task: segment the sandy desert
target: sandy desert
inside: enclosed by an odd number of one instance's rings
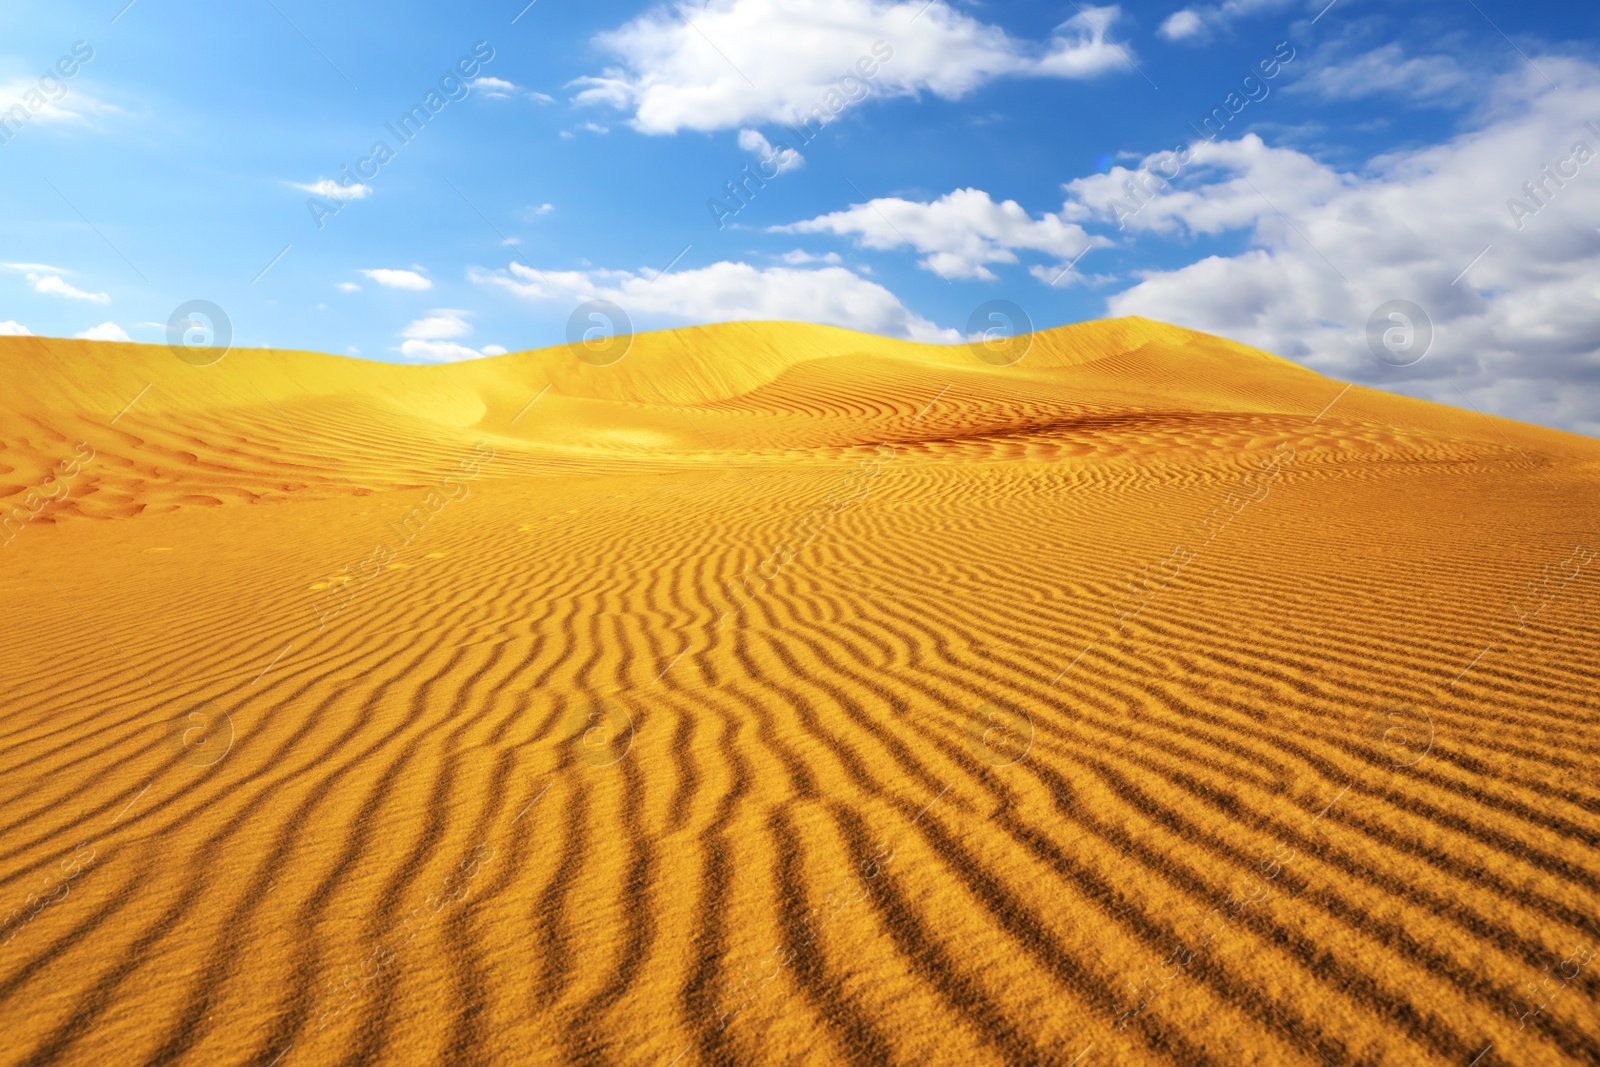
[[[203,367],[158,346],[0,337],[0,626],[5,714],[0,720],[0,1062],[10,1065],[619,1064],[1546,1064],[1599,1062],[1600,670],[1595,658],[1600,443],[1345,384],[1232,342],[1138,318],[1047,330],[1002,348],[926,346],[818,326],[751,322],[638,335],[622,358],[561,347],[439,367],[386,365],[315,353],[238,349]]]

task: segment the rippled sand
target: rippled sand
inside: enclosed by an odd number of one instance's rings
[[[1546,1064],[1600,1062],[1596,604],[1600,444],[1352,387],[1232,343],[1132,318],[1040,333],[1020,364],[807,325],[743,324],[642,335],[619,364],[593,367],[562,348],[444,367],[394,367],[307,353],[241,350],[200,368],[159,347],[0,337],[0,597],[0,1012],[3,1064],[820,1063]]]

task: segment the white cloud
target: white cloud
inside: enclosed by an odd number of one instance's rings
[[[13,320],[7,320],[5,321],[0,321],[0,336],[30,336],[32,331]]]
[[[1158,30],[1159,35],[1169,40],[1184,40],[1198,35],[1203,31],[1204,23],[1197,13],[1187,8],[1170,15],[1161,25]]]
[[[362,291],[362,287],[356,283],[348,281],[343,281],[336,283],[335,288],[342,292],[351,293]]]
[[[1105,41],[1102,32],[1120,16],[1119,6],[1083,7],[1045,42],[1021,41],[955,10],[944,0],[701,0],[658,8],[596,38],[596,45],[618,61],[599,76],[580,78],[576,103],[609,106],[629,113],[629,124],[648,134],[735,129],[765,122],[795,122],[835,100],[860,99],[872,92],[913,97],[925,91],[945,99],[957,99],[998,78],[1009,76],[1088,78],[1117,68],[1131,70],[1123,53]]]
[[[514,83],[496,77],[482,76],[472,81],[472,87],[491,99],[509,99],[521,91]]]
[[[75,335],[76,338],[98,341],[123,342],[131,342],[131,337],[119,326],[113,322],[106,322]]]
[[[842,258],[838,253],[830,252],[819,256],[802,250],[797,249],[786,253],[781,257],[784,263],[791,265],[800,265],[817,262],[821,262],[835,265],[842,262]]]
[[[95,95],[81,76],[64,82],[65,91],[41,85],[41,79],[37,76],[8,79],[0,83],[0,112],[11,114],[18,106],[28,113],[28,124],[93,126],[93,118],[122,114],[121,109],[105,103]],[[18,127],[14,117],[11,128],[15,132]]]
[[[1344,62],[1323,63],[1291,87],[1292,91],[1313,92],[1328,100],[1353,100],[1382,95],[1393,96],[1412,103],[1437,103],[1455,98],[1472,78],[1454,58],[1445,55],[1407,56],[1399,43],[1393,42]]]
[[[889,290],[839,266],[806,271],[780,267],[760,269],[745,263],[723,261],[701,268],[660,275],[609,270],[537,272],[518,262],[503,271],[470,271],[471,280],[536,302],[571,303],[592,299],[607,299],[624,308],[636,320],[651,316],[683,323],[707,323],[753,320],[786,320],[828,324],[884,335],[937,343],[955,343],[961,339],[958,331],[941,328],[909,311]]]
[[[508,351],[503,346],[489,345],[476,349],[451,341],[435,341],[408,339],[403,342],[400,348],[401,353],[414,361],[433,363],[455,362],[504,355]]]
[[[1462,406],[1456,387],[1493,412],[1600,435],[1600,233],[1600,68],[1575,59],[1534,57],[1561,88],[1551,89],[1526,65],[1492,82],[1487,106],[1471,127],[1445,143],[1382,156],[1355,173],[1343,172],[1295,150],[1268,147],[1257,136],[1200,145],[1191,168],[1126,222],[1130,231],[1186,239],[1199,234],[1242,233],[1250,246],[1240,254],[1207,257],[1178,269],[1145,271],[1135,285],[1108,300],[1110,313],[1145,315],[1242,340],[1327,373]],[[1401,371],[1379,362],[1368,348],[1367,323],[1379,305],[1399,298],[1422,306],[1435,329],[1431,352],[1420,363]],[[1070,182],[1067,192],[1081,212],[1107,217],[1106,199],[1127,171]],[[1525,190],[1532,181],[1544,182],[1537,202]],[[1566,169],[1559,186],[1544,167]]]
[[[401,336],[408,339],[429,340],[440,340],[464,337],[472,332],[473,328],[463,317],[464,313],[447,309],[442,309],[430,313],[428,317],[415,320],[402,331]]]
[[[1068,200],[1062,214],[1081,220],[1102,215],[1116,222],[1120,216],[1129,228],[1173,235],[1181,233],[1213,235],[1254,224],[1265,206],[1245,169],[1271,173],[1272,181],[1289,196],[1288,202],[1278,204],[1287,212],[1337,191],[1347,180],[1308,156],[1292,150],[1269,148],[1254,133],[1236,141],[1194,142],[1191,161],[1182,166],[1180,157],[1167,150],[1153,153],[1133,169],[1117,165],[1105,173],[1074,180],[1065,184]],[[1166,176],[1181,175],[1193,188],[1167,188]]]
[[[1213,31],[1226,29],[1236,19],[1256,14],[1284,9],[1293,5],[1298,0],[1226,0],[1222,3],[1214,5],[1199,5],[1179,10],[1165,20],[1158,29],[1158,34],[1164,38],[1175,41],[1202,41]]]
[[[92,293],[79,289],[64,281],[59,275],[28,273],[25,278],[33,290],[41,294],[50,295],[102,304],[110,302],[110,296],[105,293]]]
[[[804,156],[796,150],[786,146],[776,156],[774,147],[763,134],[753,129],[741,129],[738,135],[738,144],[741,149],[754,154],[761,163],[773,162],[776,166],[776,173],[781,173],[798,168],[804,164]]]
[[[773,228],[773,232],[853,234],[866,248],[889,249],[909,243],[924,256],[921,265],[946,277],[995,279],[986,264],[1018,262],[1015,249],[1042,252],[1067,262],[1093,242],[1108,243],[1105,238],[1092,238],[1078,225],[1050,212],[1035,220],[1015,201],[994,202],[986,191],[968,188],[954,191],[931,204],[885,197],[811,220]]]
[[[287,183],[293,188],[318,196],[342,202],[363,199],[370,195],[373,191],[371,187],[359,182],[343,185],[330,179],[323,178],[313,183]]]
[[[55,274],[61,275],[73,273],[65,269],[45,264],[25,263],[4,263],[0,265],[8,269],[28,273]]]
[[[1064,265],[1033,265],[1028,268],[1028,273],[1037,280],[1048,286],[1059,288],[1066,288],[1078,283],[1098,287],[1122,280],[1115,275],[1100,274],[1086,275],[1079,272],[1072,263]]]
[[[433,282],[416,271],[399,269],[371,269],[358,272],[385,287],[407,290],[424,291],[432,288]]]
[[[1128,69],[1129,58],[1126,53],[1108,40],[1106,35],[1120,14],[1120,8],[1114,5],[1106,7],[1080,7],[1079,13],[1057,27],[1045,53],[1029,72],[1036,76],[1048,76],[1072,79],[1089,79],[1119,66]]]
[[[554,98],[548,94],[528,89],[505,79],[489,76],[481,76],[471,81],[471,86],[488,99],[501,100],[524,98],[536,101],[542,104],[554,103]]]
[[[467,312],[451,309],[439,309],[430,312],[427,316],[413,321],[402,330],[400,336],[405,339],[398,350],[407,357],[420,362],[453,362],[503,354],[507,351],[503,346],[488,345],[476,350],[457,341],[473,333],[473,327],[466,320]]]

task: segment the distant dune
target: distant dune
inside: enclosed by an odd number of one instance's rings
[[[1021,362],[792,323],[743,323],[639,335],[621,362],[595,367],[563,347],[445,366],[395,366],[302,352],[243,350],[195,367],[164,347],[0,337],[0,1020],[0,1064],[1059,1064],[1540,1064],[1600,1062],[1600,787],[1596,591],[1600,442],[1339,383],[1225,340],[1139,318],[1039,332]]]

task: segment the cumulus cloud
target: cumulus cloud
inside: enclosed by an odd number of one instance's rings
[[[120,326],[113,322],[106,322],[75,335],[76,338],[98,341],[131,342],[131,337]]]
[[[350,293],[362,291],[362,287],[356,283],[348,281],[343,281],[336,283],[335,288],[342,292]]]
[[[1146,230],[1171,235],[1215,235],[1253,225],[1267,206],[1252,185],[1253,176],[1268,172],[1287,202],[1279,204],[1287,211],[1333,195],[1349,179],[1296,150],[1270,148],[1254,133],[1237,141],[1195,142],[1188,164],[1171,151],[1156,152],[1142,160],[1136,169],[1115,165],[1108,172],[1074,180],[1064,186],[1069,198],[1062,214],[1079,220],[1102,216],[1137,231]],[[1181,174],[1185,188],[1166,181]]]
[[[1136,284],[1108,300],[1110,313],[1145,315],[1236,338],[1334,375],[1459,405],[1458,388],[1486,411],[1600,434],[1600,240],[1600,68],[1578,60],[1535,56],[1558,90],[1525,66],[1496,80],[1488,90],[1488,104],[1469,127],[1445,143],[1380,156],[1355,173],[1343,171],[1295,150],[1269,147],[1257,135],[1197,146],[1194,160],[1168,190],[1159,188],[1124,222],[1131,235],[1166,235],[1180,244],[1198,235],[1240,235],[1248,246],[1238,254],[1210,256],[1178,269],[1144,271]],[[1433,326],[1432,350],[1419,364],[1402,370],[1377,362],[1368,347],[1367,323],[1380,304],[1399,298],[1421,305]],[[1068,183],[1069,215],[1114,218],[1112,201],[1131,172],[1120,169]]]
[[[663,274],[609,270],[537,272],[518,262],[501,271],[471,271],[472,281],[534,301],[572,304],[591,299],[607,299],[624,308],[636,320],[651,316],[677,323],[709,323],[748,320],[783,320],[812,322],[935,343],[954,343],[962,339],[956,330],[942,329],[910,311],[887,289],[839,266],[804,271],[781,266],[761,269],[745,263],[724,261],[702,268]]]
[[[420,291],[431,289],[433,284],[431,280],[414,270],[380,269],[363,270],[359,272],[381,286],[398,289]]]
[[[1093,242],[1110,243],[1104,238],[1091,238],[1080,225],[1048,212],[1036,220],[1015,201],[994,202],[987,192],[970,188],[955,190],[931,204],[886,197],[806,221],[772,228],[774,232],[852,235],[868,248],[889,249],[908,244],[924,255],[921,265],[948,278],[996,278],[986,264],[1018,262],[1017,249],[1041,252],[1069,262]]]
[[[463,317],[464,313],[448,309],[433,311],[426,317],[413,321],[402,331],[401,336],[408,339],[429,340],[439,340],[459,338],[470,334],[474,328]]]
[[[413,321],[402,330],[400,336],[404,339],[399,349],[406,357],[421,362],[454,362],[504,354],[507,350],[499,345],[490,345],[475,349],[458,341],[474,332],[472,325],[466,321],[467,312],[453,309],[439,309],[430,312],[427,316]]]
[[[753,129],[742,129],[738,135],[738,145],[742,150],[752,153],[763,163],[770,161],[776,165],[778,174],[803,166],[804,158],[798,151],[786,146],[775,158],[775,148],[762,133]]]
[[[1120,14],[1120,8],[1115,5],[1106,7],[1082,7],[1079,13],[1058,26],[1044,53],[1026,74],[1073,79],[1091,78],[1119,66],[1127,66],[1130,60],[1125,51],[1109,41],[1106,35]]]
[[[318,196],[342,202],[363,199],[369,196],[373,191],[371,187],[359,182],[344,185],[330,179],[322,178],[313,183],[287,183],[293,188]]]
[[[0,336],[30,336],[32,331],[13,320],[0,321]]]
[[[1163,21],[1158,30],[1159,35],[1169,40],[1183,40],[1200,35],[1204,29],[1204,23],[1199,14],[1192,10],[1184,9],[1173,14]]]
[[[29,271],[26,276],[27,282],[34,291],[41,294],[50,295],[102,304],[109,303],[110,297],[105,293],[92,293],[79,289],[67,282],[58,274],[41,274]]]
[[[925,91],[953,101],[1002,76],[1088,78],[1116,69],[1131,70],[1126,54],[1105,40],[1105,32],[1120,16],[1119,6],[1083,7],[1042,43],[1014,39],[1002,29],[960,13],[943,0],[695,0],[656,8],[617,29],[598,35],[595,44],[617,62],[599,75],[578,79],[577,103],[609,106],[628,113],[630,125],[647,134],[736,129],[766,122],[794,122],[823,105],[829,94],[858,99],[869,90],[893,96],[914,96]]]

